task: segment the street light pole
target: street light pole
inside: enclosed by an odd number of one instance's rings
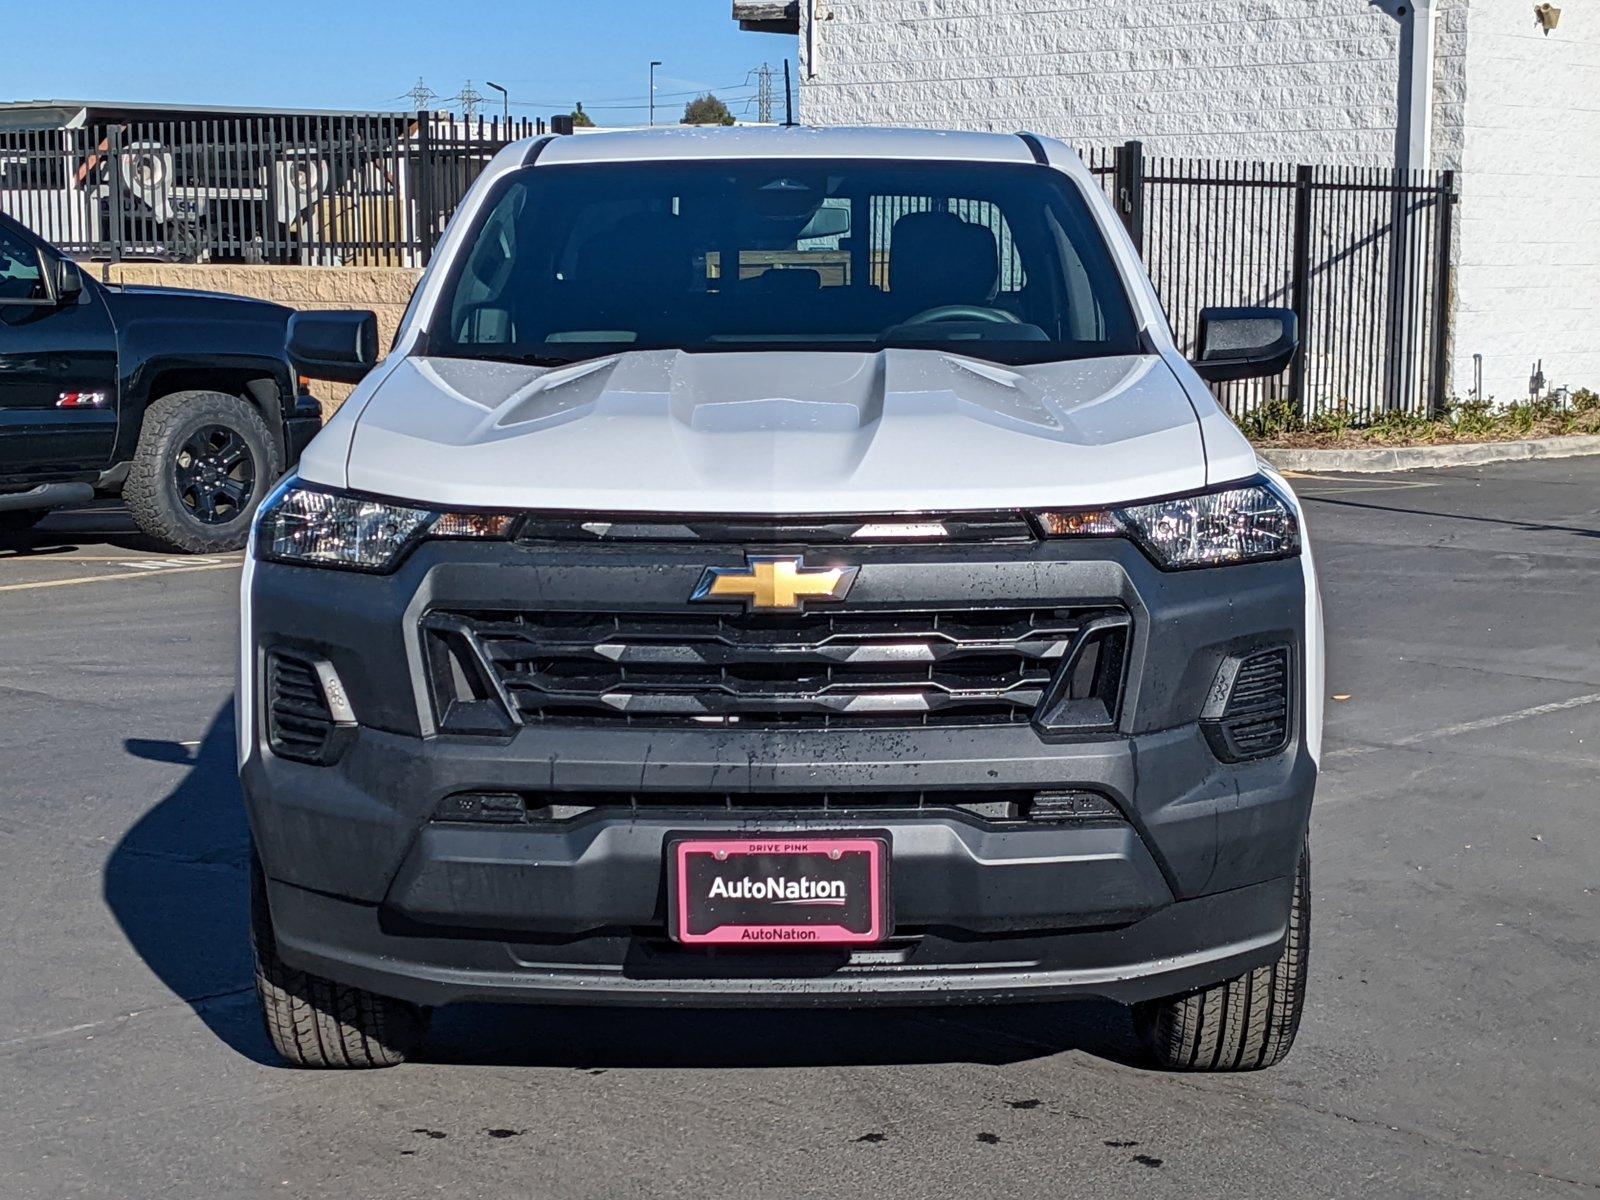
[[[506,88],[496,83],[486,80],[486,86],[500,93],[503,99],[503,115],[505,124],[509,126],[509,94]]]
[[[649,124],[653,127],[655,123],[655,87],[654,78],[656,68],[664,64],[659,60],[652,60],[649,65]]]

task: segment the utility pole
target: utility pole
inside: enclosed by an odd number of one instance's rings
[[[649,124],[653,127],[655,123],[655,97],[656,87],[654,82],[656,68],[664,64],[659,60],[652,60],[649,65]]]
[[[498,84],[491,81],[486,81],[486,86],[498,92],[502,95],[503,103],[503,116],[504,124],[509,126],[509,94],[506,88]]]
[[[773,71],[769,64],[763,63],[757,72],[758,82],[758,93],[757,97],[758,119],[761,123],[771,123],[773,118],[774,98]]]

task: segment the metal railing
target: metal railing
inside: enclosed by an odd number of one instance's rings
[[[1369,422],[1390,411],[1438,414],[1448,403],[1452,214],[1457,197],[1454,172],[1146,157],[1138,142],[1085,152],[1084,159],[1105,187],[1145,261],[1184,351],[1193,351],[1199,310],[1212,305],[1291,306],[1300,318],[1301,348],[1290,370],[1281,377],[1217,385],[1216,393],[1233,415],[1243,417],[1265,404],[1282,401],[1305,418],[1338,411],[1354,423]]]
[[[1217,394],[1237,418],[1276,401],[1306,417],[1336,411],[1359,423],[1392,411],[1438,413],[1448,399],[1453,173],[1146,157],[1139,142],[1084,152],[1143,256],[1183,349],[1192,350],[1199,310],[1210,305],[1286,305],[1300,316],[1301,350],[1283,377],[1218,385]],[[383,266],[425,266],[449,217],[492,155],[513,140],[545,132],[543,120],[464,120],[424,111],[415,113],[269,115],[199,120],[127,121],[75,127],[0,132],[0,207],[76,257],[85,258]],[[921,202],[888,196],[874,212],[874,230]],[[999,230],[1004,276],[1022,278],[1006,233]],[[988,224],[995,219],[974,210],[966,218]]]
[[[189,120],[133,120],[72,127],[0,131],[0,207],[73,255],[95,259],[396,266],[425,265],[449,215],[494,153],[513,140],[545,132],[543,120],[460,119],[424,111],[413,113],[271,115]]]

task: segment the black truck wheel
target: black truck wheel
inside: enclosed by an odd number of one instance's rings
[[[256,987],[268,1035],[277,1051],[291,1066],[308,1068],[362,1069],[395,1066],[405,1061],[420,1046],[426,1025],[425,1013],[414,1005],[341,984],[287,966],[277,955],[268,906],[264,874],[258,860],[252,860],[251,937],[255,961]]]
[[[282,469],[277,444],[257,408],[241,398],[217,392],[189,391],[164,396],[149,407],[122,495],[141,531],[171,550],[193,553],[213,553],[240,548],[246,542],[252,515]]]
[[[1309,848],[1303,848],[1295,881],[1287,936],[1279,957],[1270,964],[1200,991],[1139,1004],[1134,1007],[1135,1027],[1160,1066],[1170,1070],[1224,1072],[1257,1070],[1275,1065],[1288,1054],[1298,1031],[1306,992],[1310,925]]]

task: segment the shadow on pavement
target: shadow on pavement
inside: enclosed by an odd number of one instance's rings
[[[63,509],[49,512],[32,528],[20,533],[0,533],[0,561],[68,553],[88,547],[97,547],[135,551],[159,551],[160,547],[140,532],[126,509],[116,500],[104,500],[81,508]]]
[[[987,1007],[825,1010],[673,1010],[463,1005],[436,1012],[422,1060],[442,1064],[517,1065],[599,1070],[639,1068],[697,1069],[950,1063],[1005,1064],[1075,1050],[1129,1065],[1143,1063],[1124,1009],[1111,1003],[1082,1003]],[[137,954],[219,1039],[246,1058],[279,1066],[256,1011],[248,937],[249,834],[237,778],[232,704],[220,711],[197,749],[167,741],[131,738],[123,743],[130,756],[190,766],[182,781],[127,832],[109,858],[102,883],[105,900]]]
[[[131,756],[164,763],[189,764],[181,782],[127,831],[109,857],[102,880],[105,901],[135,951],[170,990],[185,1001],[216,1036],[239,1053],[262,1063],[277,1063],[256,1011],[247,919],[249,836],[237,780],[232,703],[219,712],[197,749],[169,741],[129,738],[123,746]]]

